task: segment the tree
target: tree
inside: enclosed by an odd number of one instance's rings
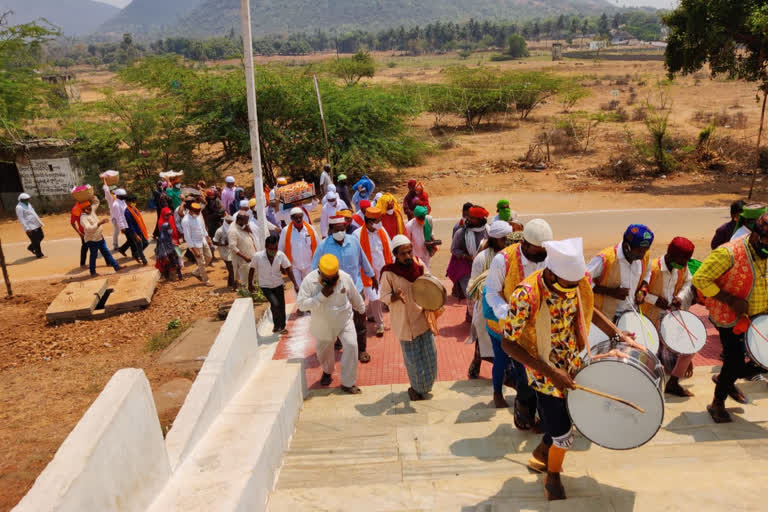
[[[607,15],[603,13],[598,23],[598,32],[601,36],[605,36],[610,34],[610,30],[609,21]]]
[[[677,73],[687,74],[696,72],[708,63],[713,75],[723,74],[731,78],[757,83],[758,91],[762,93],[762,110],[757,141],[757,159],[759,159],[768,90],[768,73],[766,66],[768,59],[768,7],[765,3],[746,0],[683,0],[677,9],[663,18],[670,29],[664,63],[672,77]],[[756,165],[749,194],[751,199],[758,165]]]
[[[29,23],[12,26],[8,26],[8,19],[10,12],[0,14],[0,78],[0,139],[15,138],[21,129],[22,121],[34,117],[44,105],[45,97],[49,87],[41,80],[37,70],[42,60],[42,47],[45,42],[59,35],[57,28],[47,24]]]
[[[517,34],[513,34],[508,37],[507,42],[507,54],[514,58],[521,58],[528,57],[529,53],[525,39],[521,36]]]
[[[331,70],[333,74],[344,81],[347,86],[351,86],[356,84],[364,77],[372,78],[375,73],[375,63],[372,56],[366,51],[361,50],[350,58],[337,58],[331,65]]]

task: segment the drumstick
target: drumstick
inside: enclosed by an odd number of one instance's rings
[[[695,349],[696,347],[694,339],[692,334],[689,330],[685,324],[684,318],[680,314],[680,318],[679,318],[674,315],[675,311],[668,313],[676,320],[677,320],[680,325],[682,325],[688,336],[693,348]]]
[[[623,404],[636,410],[641,413],[647,412],[644,409],[633,403],[618,397],[608,394],[589,388],[576,384],[574,384],[574,389],[580,390],[589,393],[608,399],[619,402]]]
[[[768,338],[761,333],[754,325],[749,317],[747,316],[748,321],[750,326],[764,341],[768,342]]]
[[[596,316],[602,320],[610,327],[614,330],[614,334],[623,340],[624,336],[623,332],[610,320],[599,310],[596,307],[593,312],[594,316]]]
[[[650,333],[650,331],[646,324],[645,317],[641,313],[637,311],[630,302],[630,306],[632,310],[639,318],[646,337],[649,342],[653,343],[653,338]]]

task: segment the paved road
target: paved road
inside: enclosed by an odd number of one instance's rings
[[[708,253],[710,240],[715,228],[728,219],[728,208],[702,208],[637,209],[633,210],[597,210],[573,212],[528,214],[521,216],[524,221],[537,217],[545,218],[550,223],[557,238],[583,237],[585,241],[585,252],[588,258],[602,248],[618,242],[627,225],[634,223],[645,223],[655,231],[657,243],[654,247],[654,254],[661,254],[669,241],[675,236],[688,236],[697,246],[696,257],[703,258]],[[80,241],[74,237],[55,240],[44,240],[42,248],[47,257],[37,261],[26,249],[27,242],[19,242],[2,244],[12,281],[77,276],[83,275],[88,272],[78,267]],[[433,273],[441,276],[444,272],[448,262],[451,230],[456,220],[451,218],[436,218],[436,236],[445,243],[433,261]],[[98,273],[112,273],[100,257]],[[107,243],[111,247],[111,240],[108,236]]]

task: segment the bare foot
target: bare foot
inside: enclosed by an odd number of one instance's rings
[[[504,408],[508,408],[510,407],[508,403],[504,397],[503,393],[494,393],[493,399],[495,408],[500,409]]]

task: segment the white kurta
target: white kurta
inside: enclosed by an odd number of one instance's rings
[[[17,217],[22,226],[23,230],[26,232],[35,230],[43,226],[43,224],[38,215],[31,204],[24,204],[20,202],[16,206],[15,210]]]
[[[372,265],[374,269],[377,280],[380,279],[381,274],[381,270],[386,263],[384,253],[384,247],[379,236],[378,232],[370,233],[369,231],[369,240],[371,252]],[[369,301],[376,301],[380,300],[379,290],[373,290],[372,287],[366,287],[364,290],[366,297]],[[360,241],[362,230],[368,228],[362,227],[354,232],[354,236]],[[379,231],[383,231],[391,248],[391,241],[383,228]]]
[[[311,271],[313,255],[311,241],[311,237],[305,226],[300,230],[294,226],[291,232],[291,260],[292,270],[297,282],[300,286],[304,279]],[[278,248],[285,253],[286,240],[288,225],[281,232]],[[310,224],[310,228],[314,233],[319,246],[321,240],[314,228]]]
[[[667,266],[666,259],[662,257],[661,262],[661,271],[663,282],[663,297],[670,305],[675,298],[679,298],[682,304],[682,309],[688,309],[692,303],[693,299],[693,292],[691,287],[692,281],[692,277],[687,267],[682,270],[685,274],[682,287],[676,297],[674,291],[681,270],[675,269],[671,269]],[[659,297],[650,293],[645,297],[645,302],[655,305]],[[661,311],[660,319],[664,317],[667,311]]]
[[[651,264],[649,264],[645,274],[646,275],[642,275],[642,260],[637,260],[630,263],[626,258],[622,249],[621,244],[617,248],[617,263],[620,269],[620,288],[628,288],[630,292],[625,300],[618,303],[616,311],[616,315],[638,309],[635,305],[635,291],[638,287],[641,281],[650,281]],[[598,279],[602,274],[604,270],[602,259],[599,255],[593,258],[587,266],[587,270],[592,277],[594,287]]]
[[[341,210],[348,209],[348,207],[344,201],[339,198],[334,206],[330,205],[329,203],[325,203],[322,207],[321,212],[321,219],[320,224],[321,234],[323,238],[328,236],[329,221],[330,217],[334,216],[336,212]]]
[[[301,285],[297,298],[297,309],[311,312],[310,325],[310,334],[315,338],[317,357],[325,373],[332,374],[335,366],[334,343],[338,337],[342,343],[343,349],[341,361],[341,384],[348,387],[355,385],[357,374],[358,354],[356,333],[353,318],[353,309],[359,313],[365,313],[365,304],[362,297],[357,291],[353,280],[345,271],[339,270],[339,279],[332,294],[328,297],[323,296],[319,270],[314,270],[308,274]]]
[[[506,317],[510,306],[503,296],[503,291],[506,278],[506,261],[503,254],[497,254],[491,263],[485,284],[486,288],[486,299],[489,305],[493,310],[497,318],[501,319]],[[522,262],[524,277],[527,277],[536,271],[545,268],[545,262],[537,263],[533,262],[527,259],[518,245],[519,256]]]
[[[424,230],[424,226],[418,223],[415,218],[407,222],[406,227],[405,225],[406,232],[412,243],[413,247],[414,256],[418,257],[424,263],[426,268],[429,270],[431,257],[425,245]],[[426,222],[431,222],[432,220],[430,216],[427,216]]]
[[[474,304],[471,329],[473,338],[478,340],[479,348],[481,357],[494,357],[492,344],[489,333],[486,328],[486,320],[483,314],[483,307],[482,300],[476,300]],[[470,280],[475,278],[487,270],[496,252],[489,248],[480,252],[473,260]]]

